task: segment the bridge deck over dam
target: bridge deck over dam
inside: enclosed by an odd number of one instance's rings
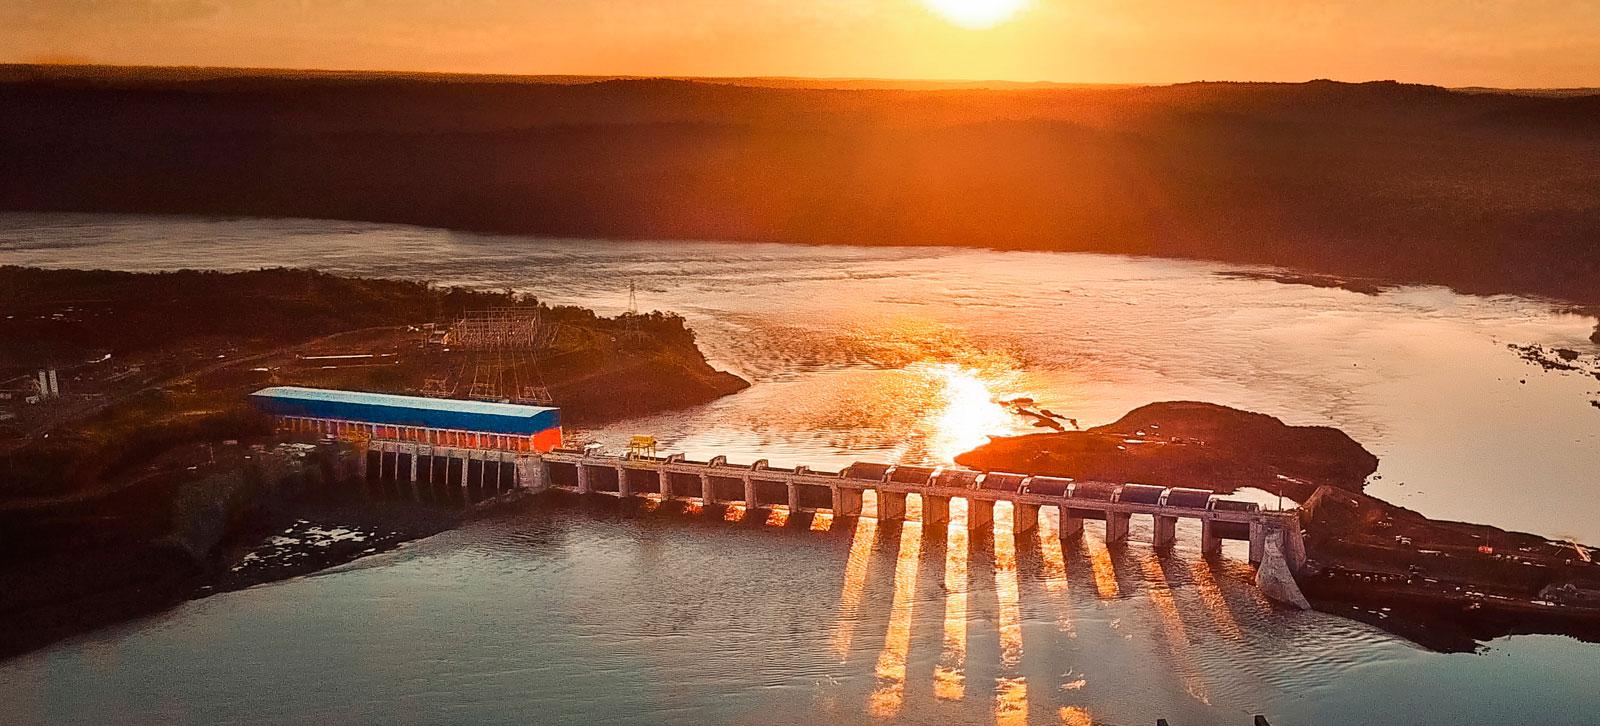
[[[919,495],[924,525],[935,526],[949,523],[951,499],[967,501],[967,527],[977,530],[993,524],[995,502],[1011,501],[1014,532],[1028,532],[1037,526],[1041,507],[1057,508],[1062,539],[1080,536],[1086,520],[1102,521],[1108,545],[1127,541],[1132,516],[1151,516],[1154,547],[1169,548],[1176,542],[1178,519],[1199,520],[1203,554],[1219,554],[1223,540],[1249,541],[1249,562],[1260,565],[1273,550],[1292,573],[1304,565],[1305,553],[1298,516],[1294,512],[1262,511],[1258,505],[1203,490],[935,467],[858,462],[837,472],[772,467],[764,460],[738,465],[720,456],[701,462],[678,455],[664,456],[611,455],[560,447],[545,453],[439,446],[408,441],[370,440],[357,461],[363,475],[370,479],[480,488],[484,490],[556,490],[621,497],[649,496],[669,500],[695,500],[707,506],[736,505],[752,509],[779,508],[792,512],[827,512],[836,517],[864,517],[867,491],[875,492],[876,508],[870,515],[885,521],[906,519],[908,495]]]

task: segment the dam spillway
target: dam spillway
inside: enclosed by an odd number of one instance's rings
[[[1265,511],[1253,503],[1218,495],[1209,490],[1084,480],[952,468],[858,462],[836,472],[771,466],[766,459],[739,465],[719,456],[700,462],[676,453],[665,457],[609,454],[560,447],[544,453],[455,448],[405,441],[366,441],[357,459],[362,478],[376,480],[479,488],[484,491],[565,491],[576,494],[696,501],[708,506],[736,505],[751,509],[781,509],[793,513],[827,513],[836,518],[864,516],[867,491],[875,492],[876,510],[870,515],[881,521],[905,520],[909,495],[921,497],[923,526],[944,526],[950,522],[950,502],[957,498],[967,501],[967,527],[976,531],[993,525],[995,502],[1011,502],[1014,532],[1025,533],[1037,527],[1041,508],[1056,507],[1063,541],[1081,536],[1087,520],[1103,522],[1107,545],[1127,542],[1133,516],[1151,517],[1154,548],[1167,550],[1175,544],[1179,518],[1199,521],[1202,554],[1219,555],[1224,540],[1248,541],[1250,564],[1261,565],[1273,548],[1292,572],[1305,563],[1305,550],[1298,516],[1294,512]]]

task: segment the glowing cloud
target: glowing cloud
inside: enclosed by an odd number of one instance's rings
[[[1010,20],[1028,5],[1028,0],[923,0],[927,7],[953,24],[970,29],[984,29],[993,27]]]

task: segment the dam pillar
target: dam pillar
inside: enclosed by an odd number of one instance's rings
[[[413,446],[411,449],[410,466],[410,487],[411,499],[414,501],[420,501],[420,467],[419,463],[421,446]]]
[[[632,496],[633,492],[631,482],[629,481],[627,469],[619,464],[616,468],[619,498],[627,498]]]
[[[1156,549],[1169,549],[1174,545],[1176,538],[1177,517],[1154,515],[1153,520],[1153,544]]]
[[[790,481],[787,485],[787,505],[791,514],[795,513],[799,511],[799,485]]]
[[[832,495],[832,509],[835,517],[860,517],[863,507],[862,490],[838,486],[834,486],[831,491]]]
[[[548,467],[540,457],[530,457],[517,460],[517,481],[518,485],[529,489],[534,493],[542,492],[549,488],[549,482]]]
[[[1038,524],[1040,505],[1017,502],[1013,504],[1013,534],[1023,534],[1034,530]]]
[[[968,499],[968,520],[967,524],[969,531],[978,531],[992,526],[994,519],[994,502],[988,500]]]
[[[744,475],[742,479],[744,494],[743,494],[745,506],[747,510],[757,508],[754,481],[749,475]]]
[[[577,492],[580,494],[587,494],[592,491],[589,478],[588,467],[581,461],[576,465],[577,479]]]
[[[1201,551],[1203,556],[1216,556],[1222,553],[1222,539],[1216,532],[1216,524],[1212,518],[1204,518],[1201,522]]]
[[[929,527],[946,525],[950,520],[950,497],[933,495],[922,495],[922,520],[925,526]]]
[[[905,520],[906,515],[907,493],[898,492],[888,492],[880,490],[877,493],[877,517],[879,521]]]
[[[1070,508],[1063,506],[1058,506],[1059,524],[1059,536],[1061,540],[1068,541],[1081,537],[1084,528],[1083,519],[1072,514]]]
[[[1280,529],[1283,539],[1283,553],[1288,566],[1293,573],[1298,573],[1303,569],[1307,558],[1302,530],[1300,529],[1298,519],[1292,521],[1292,527],[1285,529]]]
[[[1248,562],[1252,565],[1259,565],[1264,557],[1267,534],[1265,524],[1258,520],[1252,520],[1249,526],[1249,547]]]
[[[1105,540],[1106,544],[1122,543],[1128,539],[1131,517],[1129,513],[1107,511],[1105,522],[1106,535]]]
[[[709,507],[717,503],[713,485],[708,474],[700,474],[701,490],[701,497],[703,502],[703,506]]]

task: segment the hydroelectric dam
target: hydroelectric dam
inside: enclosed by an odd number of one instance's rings
[[[557,409],[528,406],[291,388],[270,388],[252,395],[258,406],[274,417],[279,432],[317,437],[352,447],[354,476],[369,482],[479,493],[478,497],[557,490],[577,494],[696,502],[705,507],[724,506],[829,514],[835,518],[872,516],[881,521],[906,520],[910,495],[920,497],[922,526],[943,528],[950,523],[951,500],[962,499],[967,503],[966,527],[977,531],[992,526],[996,501],[1011,502],[1014,533],[1027,533],[1037,527],[1042,508],[1055,507],[1064,543],[1080,537],[1088,520],[1103,523],[1105,544],[1115,547],[1127,542],[1133,516],[1151,517],[1154,548],[1169,549],[1176,543],[1178,519],[1199,520],[1201,553],[1218,557],[1225,540],[1248,541],[1248,561],[1257,568],[1257,583],[1270,598],[1299,607],[1309,607],[1292,578],[1307,561],[1300,521],[1295,511],[1265,511],[1255,503],[1224,497],[1209,490],[936,467],[858,462],[836,472],[770,466],[766,459],[739,465],[719,456],[701,462],[679,454],[607,454],[593,449],[562,448]],[[877,505],[867,512],[868,491]]]

